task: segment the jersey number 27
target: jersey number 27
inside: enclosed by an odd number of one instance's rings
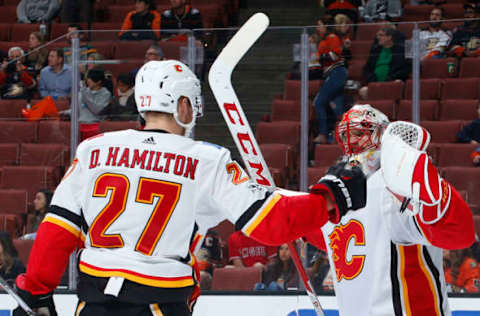
[[[154,197],[158,197],[152,213],[135,246],[135,250],[146,255],[152,255],[153,251],[165,228],[175,208],[180,196],[181,184],[146,178],[140,178],[137,189],[135,202],[140,203],[154,205]],[[120,234],[105,234],[106,231],[119,216],[124,212],[130,187],[129,179],[125,175],[109,173],[106,173],[99,176],[96,181],[93,193],[93,197],[102,197],[106,198],[109,190],[113,191],[112,192],[108,203],[96,217],[93,222],[89,230],[89,235],[92,246],[103,248],[119,248],[124,246],[123,240]]]

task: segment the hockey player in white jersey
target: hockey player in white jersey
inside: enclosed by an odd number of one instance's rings
[[[450,316],[442,262],[442,249],[459,249],[469,247],[474,241],[474,231],[471,211],[451,184],[441,178],[426,153],[430,137],[427,131],[419,126],[408,122],[389,122],[384,114],[368,105],[356,105],[345,113],[336,130],[337,139],[347,159],[353,162],[360,162],[367,177],[367,202],[365,208],[345,215],[338,224],[328,223],[319,231],[306,236],[307,240],[328,251],[330,265],[334,272],[334,286],[341,316],[400,316],[404,315],[421,316]]]
[[[191,315],[191,297],[197,282],[194,271],[195,258],[190,251],[197,227],[203,231],[227,218],[248,236],[267,244],[276,245],[299,238],[307,232],[315,231],[328,221],[336,222],[349,211],[361,208],[365,205],[366,179],[360,168],[342,168],[342,164],[330,170],[329,178],[320,181],[310,194],[281,190],[270,192],[250,181],[247,175],[238,164],[231,160],[229,151],[219,146],[193,140],[185,136],[194,125],[196,116],[202,113],[200,82],[187,66],[177,61],[150,61],[140,69],[136,77],[135,92],[137,107],[146,122],[145,129],[141,131],[130,130],[101,134],[79,144],[74,162],[55,191],[49,212],[40,226],[29,260],[26,274],[18,276],[16,283],[18,292],[32,308],[47,307],[52,315],[56,314],[51,295],[66,268],[69,254],[77,248],[83,248],[78,255],[79,278],[78,291],[79,301],[75,315],[149,315],[182,316]],[[14,315],[22,315],[18,307]]]

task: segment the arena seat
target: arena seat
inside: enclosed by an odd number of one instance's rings
[[[88,43],[91,47],[92,47],[99,53],[105,57],[107,59],[113,59],[116,54],[115,50],[115,46],[117,42],[99,41],[92,41]]]
[[[19,236],[22,232],[22,222],[19,216],[15,214],[0,214],[0,231],[5,231],[9,233],[12,239],[13,239]]]
[[[447,167],[442,169],[444,178],[448,181],[452,183],[457,190],[466,190],[468,194],[469,203],[480,205],[480,196],[478,193],[478,189],[480,186],[480,168],[474,167]]]
[[[420,120],[425,120],[430,121],[438,119],[439,105],[438,100],[420,100]],[[401,100],[399,104],[397,116],[397,120],[401,120],[412,121],[412,100]]]
[[[64,167],[68,165],[70,160],[69,155],[69,151],[67,146],[63,144],[30,144],[24,143],[21,144],[20,157],[20,165],[31,166],[43,166]]]
[[[299,100],[294,100],[274,99],[272,105],[272,111],[271,109],[272,117],[272,121],[300,121],[301,109],[301,105]]]
[[[450,62],[454,62],[456,69],[458,66],[457,59],[453,58],[444,58],[440,59],[430,59],[426,60],[421,63],[421,75],[420,75],[422,79],[433,78],[448,78],[451,76],[448,72],[447,65]]]
[[[475,215],[473,215],[475,231],[478,234],[476,235],[480,235],[480,215],[473,214]]]
[[[472,120],[478,117],[477,108],[479,101],[477,100],[442,100],[441,103],[439,120]]]
[[[439,167],[451,167],[455,166],[464,167],[472,167],[473,165],[472,160],[470,155],[479,145],[467,144],[436,144],[438,151],[438,155],[436,161],[436,165]]]
[[[90,32],[90,39],[93,41],[111,41],[118,40],[119,37],[118,34],[121,28],[121,23],[117,22],[96,22],[92,24],[92,32]]]
[[[432,78],[430,79],[420,79],[420,98],[430,100],[436,99],[440,99],[441,95],[441,80]],[[405,84],[405,99],[412,99],[413,82],[410,78]]]
[[[7,23],[0,23],[0,41],[10,41],[11,25]]]
[[[6,165],[14,165],[18,164],[19,151],[19,147],[18,143],[0,143],[0,167]]]
[[[476,57],[464,57],[461,62],[459,76],[461,78],[477,78],[480,76],[478,72],[478,69],[480,69],[480,59]]]
[[[17,121],[0,121],[0,143],[10,143],[14,142],[19,143],[24,143],[22,142],[31,143],[36,142],[37,138],[37,123],[33,122]]]
[[[262,269],[257,267],[248,267],[246,268],[217,268],[213,270],[212,283],[211,290],[219,290],[226,291],[230,290],[243,291],[249,291],[253,290],[255,284],[262,281]]]
[[[25,51],[29,50],[28,49],[28,42],[25,41],[15,42],[2,41],[1,43],[0,41],[0,50],[5,51],[3,52],[8,52],[9,48],[16,46],[20,47]]]
[[[445,14],[444,15],[449,19],[463,19],[464,17],[464,11],[463,4],[461,3],[445,3],[447,4],[442,4],[441,6],[444,10]]]
[[[285,80],[284,91],[284,99],[291,100],[301,100],[301,80]],[[309,90],[309,98],[312,99],[316,96],[324,80],[310,80],[308,88]]]
[[[152,45],[152,41],[147,41],[119,41],[111,44],[115,44],[115,59],[144,59],[145,53],[148,48]]]
[[[99,124],[99,132],[102,133],[106,132],[123,130],[128,129],[139,129],[139,125],[138,121],[101,121]]]
[[[14,239],[13,238],[13,243],[18,253],[18,257],[22,263],[26,266],[27,266],[29,257],[34,241],[34,240]]]
[[[398,30],[404,34],[407,39],[413,38],[412,37],[414,26],[414,24],[412,23],[400,23],[396,25],[397,29]]]
[[[421,121],[421,125],[429,131],[431,135],[431,142],[438,143],[452,143],[456,142],[456,137],[457,133],[461,130],[462,126],[462,121],[454,120],[450,121]]]
[[[123,63],[117,64],[111,64],[105,65],[105,69],[109,70],[115,78],[119,75],[123,73],[129,73],[135,69],[139,68],[144,64],[144,60],[140,60],[129,60]]]
[[[435,7],[432,5],[414,5],[406,4],[404,7],[402,14],[402,20],[405,21],[423,21],[428,20],[431,10]]]
[[[7,5],[13,5],[17,6],[20,2],[22,0],[3,0],[3,5],[9,6]]]
[[[0,11],[0,21],[2,21],[4,23],[12,23],[12,24],[17,22],[16,5],[2,5]]]
[[[375,39],[377,31],[381,29],[383,25],[377,24],[372,24],[364,23],[358,25],[356,37],[355,39],[358,41],[372,41]]]
[[[396,100],[367,100],[361,103],[369,104],[375,108],[379,110],[385,114],[391,121],[396,119],[397,115],[397,105],[395,101]]]
[[[445,79],[442,89],[441,98],[444,99],[479,99],[479,84],[480,82],[478,78],[459,78],[457,79]]]
[[[320,168],[314,167],[316,168],[308,168],[308,186],[312,185],[318,182],[321,177],[323,177],[328,169],[328,167],[318,167]]]
[[[352,41],[351,48],[352,56],[352,60],[354,60],[359,59],[364,60],[368,59],[371,46],[372,46],[372,38],[371,40],[363,41],[355,40],[357,41]]]
[[[328,145],[322,144],[317,144],[315,147],[315,167],[317,168],[324,167],[328,167],[334,164],[343,154],[341,149],[339,145],[335,144]]]
[[[13,41],[28,41],[29,37],[29,34],[36,31],[39,31],[39,24],[23,24],[15,23],[17,24],[12,24],[11,29],[11,33],[10,40]]]
[[[276,144],[287,144],[291,146],[293,151],[297,154],[300,140],[300,122],[282,121],[267,123],[269,122],[258,122],[256,126],[256,139],[259,144],[265,144],[269,143]]]
[[[350,60],[348,64],[348,77],[353,80],[360,81],[358,82],[363,82],[364,78],[363,77],[363,68],[366,62],[363,58],[363,60]]]
[[[67,34],[68,30],[69,23],[52,23],[51,25],[50,38],[51,39],[53,40],[66,34]],[[86,30],[88,25],[84,23],[80,23],[81,29]],[[65,45],[70,45],[65,38],[64,41]],[[83,38],[87,38],[86,34]]]
[[[128,6],[120,5],[112,5],[108,6],[108,12],[107,17],[105,22],[117,22],[121,24],[129,12],[134,10],[134,7],[132,2],[132,5]]]
[[[288,180],[294,176],[296,170],[295,159],[293,151],[289,145],[285,144],[260,144],[260,149],[264,157],[264,159],[268,167],[276,169],[280,172],[280,176],[284,178],[283,185],[287,184]],[[278,186],[283,186],[278,183],[275,184]]]
[[[2,169],[1,188],[6,189],[19,189],[26,190],[28,194],[28,201],[33,200],[34,195],[38,190],[43,188],[52,189],[55,187],[58,182],[60,176],[56,168],[44,166],[4,166]]]
[[[373,100],[398,100],[403,98],[403,94],[404,84],[403,82],[398,82],[392,81],[390,82],[370,82],[368,85],[368,99]]]
[[[27,191],[23,190],[0,189],[0,203],[1,207],[0,209],[0,213],[5,214],[26,214],[27,212],[28,199],[27,198]]]
[[[226,244],[230,235],[235,231],[234,223],[233,225],[229,220],[225,220],[221,222],[216,226],[210,229],[215,231],[218,233],[220,237],[222,242]]]
[[[56,143],[70,145],[70,137],[71,131],[70,122],[54,120],[46,120],[44,121],[40,121],[38,128],[38,142],[43,144],[46,143]]]

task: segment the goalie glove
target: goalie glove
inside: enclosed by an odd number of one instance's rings
[[[411,215],[419,215],[420,220],[426,224],[432,224],[441,219],[447,210],[450,202],[451,192],[449,184],[441,178],[437,170],[433,165],[425,150],[428,146],[430,138],[429,132],[420,126],[409,122],[397,121],[388,126],[382,137],[381,146],[381,166],[382,174],[388,189],[393,193],[411,199],[411,203],[413,207],[410,211]]]
[[[344,161],[329,168],[325,176],[320,179],[318,183],[311,187],[310,192],[314,194],[328,194],[335,203],[335,209],[329,212],[329,220],[335,224],[339,222],[341,218],[350,210],[356,210],[365,207],[366,203],[366,178],[361,169],[356,166],[350,168],[349,164]]]
[[[33,295],[28,291],[21,288],[24,282],[24,275],[22,274],[17,277],[16,285],[15,290],[19,296],[23,299],[28,306],[34,310],[34,311],[38,309],[37,314],[42,315],[57,316],[55,305],[53,299],[53,292],[45,294]],[[15,310],[14,308],[12,315],[15,316],[29,316],[19,305]]]

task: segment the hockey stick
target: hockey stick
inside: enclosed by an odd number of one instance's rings
[[[243,56],[264,32],[269,24],[269,19],[264,13],[256,13],[240,28],[234,36],[227,44],[214,62],[209,72],[209,83],[213,93],[244,162],[251,178],[257,183],[271,188],[275,188],[275,184],[251,129],[231,82],[231,75],[234,69]],[[292,258],[299,273],[308,295],[315,309],[317,316],[325,316],[317,296],[308,278],[297,251],[293,243],[289,243],[289,248]]]
[[[24,301],[23,299],[18,296],[18,295],[8,284],[1,276],[0,278],[0,286],[4,288],[4,289],[18,304],[29,316],[35,316],[36,314]]]

